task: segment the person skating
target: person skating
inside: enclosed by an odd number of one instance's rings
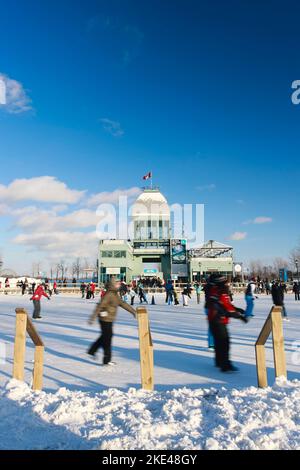
[[[282,307],[283,319],[287,321],[288,321],[287,311],[286,310],[284,302],[284,287],[277,281],[273,283],[271,294],[272,294],[273,305]]]
[[[129,296],[131,300],[131,306],[135,305],[134,304],[135,296],[136,296],[136,292],[131,285],[130,287],[129,285]]]
[[[41,315],[41,299],[43,296],[50,300],[50,298],[46,292],[45,293],[44,287],[43,285],[39,285],[35,291],[33,295],[30,300],[32,300],[33,301],[34,309],[32,317],[34,319],[38,319],[42,318]]]
[[[191,299],[191,291],[188,285],[187,288],[186,286],[182,292],[183,306],[189,306],[189,299]]]
[[[215,276],[210,282],[210,288],[207,301],[208,317],[210,328],[214,339],[215,353],[215,365],[220,368],[222,372],[233,372],[238,370],[232,363],[230,359],[230,339],[228,329],[229,319],[232,318],[240,319],[246,323],[248,322],[243,310],[237,308],[231,303],[227,278],[221,275],[219,276]]]
[[[202,288],[200,283],[196,283],[194,287],[195,287],[195,290],[197,299],[197,303],[199,306],[201,299],[201,294]]]
[[[214,280],[215,275],[211,275],[211,276],[208,281],[204,284],[203,291],[204,289],[205,300],[204,311],[207,317],[208,325],[208,348],[210,349],[214,349],[214,339],[210,326],[208,319],[208,302],[210,294],[210,290],[215,287],[212,281]]]
[[[92,324],[98,316],[101,330],[101,335],[94,344],[93,343],[88,351],[88,354],[94,357],[99,348],[103,348],[104,352],[103,365],[107,365],[111,364],[112,354],[111,346],[113,333],[113,324],[116,318],[118,307],[121,307],[131,313],[136,318],[136,310],[121,299],[118,293],[119,285],[113,278],[107,286],[107,292],[100,302],[96,307],[94,312],[89,320],[89,324]]]
[[[148,301],[146,295],[142,286],[142,284],[140,284],[139,287],[139,296],[141,305],[145,300],[145,303],[148,304]]]
[[[96,286],[94,282],[91,282],[90,285],[90,298],[91,298],[95,299],[95,294]]]
[[[80,290],[82,298],[81,296],[81,298],[84,299],[85,297],[86,285],[83,281],[80,286]]]
[[[250,282],[249,282],[245,293],[245,297],[247,306],[246,308],[245,315],[247,318],[250,317],[254,317],[253,313],[254,307],[254,302],[255,298],[257,298],[255,295],[256,287],[256,283],[255,278],[252,278]]]
[[[293,291],[295,295],[295,300],[298,301],[300,300],[300,289],[299,282],[294,282],[293,289]]]
[[[58,295],[57,286],[57,281],[54,281],[53,286],[53,291],[55,295]]]
[[[173,285],[172,280],[168,280],[168,281],[165,286],[166,295],[166,299],[165,301],[169,306],[172,301],[173,301],[173,297],[172,293],[173,289]],[[171,302],[170,300],[171,298]]]
[[[175,286],[173,290],[174,304],[176,306],[178,306],[180,303],[178,299],[178,295]]]

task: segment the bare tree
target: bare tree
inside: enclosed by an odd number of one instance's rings
[[[79,257],[73,262],[72,269],[72,276],[75,277],[76,277],[77,281],[80,277],[80,275],[82,271],[82,266],[81,259]]]
[[[32,275],[35,279],[35,277],[39,277],[41,272],[41,268],[42,264],[41,261],[36,261],[38,262],[33,262],[32,267]]]
[[[290,257],[289,258],[291,271],[294,272],[295,272],[296,266],[296,261],[295,263],[296,259],[300,265],[300,240],[298,244],[290,253]]]
[[[289,265],[289,262],[286,260],[282,258],[278,257],[276,257],[273,262],[273,268],[274,274],[278,277],[280,268],[281,269],[288,269]]]
[[[65,260],[61,260],[56,266],[56,279],[58,279],[60,277],[62,281],[63,281],[66,276],[68,268],[67,268]]]
[[[256,276],[254,277],[261,276],[259,277],[263,276],[264,272],[264,267],[261,261],[259,260],[252,260],[249,265],[250,271],[251,276]]]

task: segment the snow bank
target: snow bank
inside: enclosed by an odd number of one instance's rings
[[[279,378],[274,386],[263,390],[253,387],[241,389],[190,389],[184,388],[152,393],[130,388],[127,392],[110,388],[99,393],[90,393],[79,391],[71,391],[61,387],[56,393],[34,392],[25,384],[14,380],[8,382],[0,394],[0,448],[5,449],[137,449],[183,449],[187,450],[204,449],[300,449],[300,381],[296,380],[289,382]]]

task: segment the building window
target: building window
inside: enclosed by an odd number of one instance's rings
[[[115,251],[114,253],[114,257],[117,258],[126,258],[126,251]]]
[[[113,252],[111,251],[102,251],[101,253],[101,257],[104,258],[112,258],[113,256]]]

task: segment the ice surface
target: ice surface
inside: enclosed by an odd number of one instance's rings
[[[33,393],[29,386],[32,372],[33,348],[28,339],[26,362],[26,385],[11,380],[16,307],[25,307],[31,313],[32,307],[28,297],[14,296],[0,296],[1,339],[6,348],[6,363],[0,366],[0,448],[29,449],[87,449],[91,448],[112,449],[217,449],[221,448],[240,449],[258,449],[300,448],[300,367],[299,341],[300,323],[300,302],[296,303],[291,296],[287,296],[286,305],[291,322],[284,322],[288,375],[288,382],[279,379],[274,386],[274,376],[271,343],[267,342],[267,364],[269,368],[269,382],[272,387],[265,390],[257,390],[254,344],[272,305],[270,298],[262,296],[256,302],[255,316],[248,325],[235,320],[230,323],[233,362],[241,369],[237,374],[224,375],[213,367],[213,353],[207,349],[206,330],[207,326],[202,304],[198,307],[193,299],[189,308],[165,306],[163,296],[156,296],[157,306],[148,306],[155,351],[155,393],[140,391],[140,373],[137,326],[136,321],[126,312],[120,310],[113,340],[115,367],[104,368],[100,366],[102,352],[95,363],[86,354],[87,347],[98,336],[98,325],[88,326],[87,320],[94,307],[94,302],[66,296],[56,296],[50,302],[42,300],[42,319],[35,323],[46,345],[44,379],[44,392]],[[238,307],[245,304],[241,295],[234,298]]]

